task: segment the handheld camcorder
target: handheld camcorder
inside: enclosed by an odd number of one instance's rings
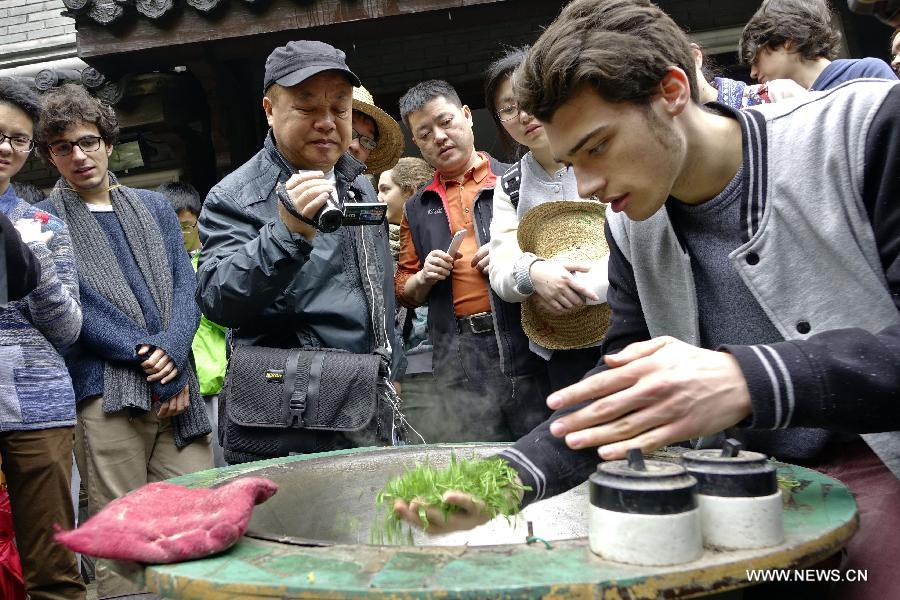
[[[291,215],[325,233],[334,232],[342,226],[378,225],[383,224],[387,210],[387,204],[382,202],[370,203],[346,203],[343,209],[336,205],[330,194],[326,202],[311,219],[302,215],[291,200],[283,183],[278,182],[275,189],[278,200]]]

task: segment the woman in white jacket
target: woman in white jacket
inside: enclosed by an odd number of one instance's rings
[[[512,200],[503,185],[504,178],[498,178],[493,197],[493,218],[491,224],[491,250],[490,285],[499,296],[509,302],[522,302],[531,296],[541,311],[556,315],[564,315],[584,306],[586,299],[601,300],[593,290],[600,286],[585,287],[572,274],[576,272],[587,272],[592,265],[552,261],[521,250],[517,238],[519,222],[529,210],[545,202],[579,199],[574,172],[554,159],[544,129],[534,117],[519,109],[512,90],[511,79],[512,73],[525,57],[528,48],[518,48],[509,51],[489,67],[486,82],[486,106],[491,113],[497,127],[499,137],[511,155],[527,150],[508,173],[515,181],[514,170],[519,171],[516,201]],[[599,344],[590,347],[550,350],[531,340],[530,349],[548,361],[551,386],[556,390],[575,382],[596,365],[601,356]],[[605,263],[601,279],[606,280]]]

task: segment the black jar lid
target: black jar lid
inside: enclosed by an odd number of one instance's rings
[[[696,481],[682,466],[672,462],[653,460],[644,460],[640,450],[634,449],[629,451],[627,460],[612,461],[599,464],[596,471],[590,478],[590,498],[591,504],[603,509],[622,513],[655,515],[676,514],[686,512],[697,507],[696,492]]]
[[[725,442],[723,449],[711,449],[686,451],[681,455],[682,462],[687,470],[698,481],[698,493],[710,496],[733,497],[756,497],[772,495],[778,491],[776,470],[765,454],[742,450],[740,442],[730,439]]]

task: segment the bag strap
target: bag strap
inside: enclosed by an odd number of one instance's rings
[[[519,201],[519,193],[521,182],[521,161],[516,161],[501,178],[501,186],[504,192],[509,196],[512,206],[517,209]]]
[[[303,416],[306,406],[306,395],[302,395],[297,401],[293,401],[293,396],[296,385],[296,377],[301,353],[299,349],[292,349],[287,357],[282,383],[283,387],[283,406],[287,406],[289,411],[289,422],[292,427],[301,427],[304,425]]]

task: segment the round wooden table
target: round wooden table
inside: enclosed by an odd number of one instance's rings
[[[359,539],[368,525],[354,518],[352,506],[373,507],[375,495],[386,480],[425,457],[439,462],[453,451],[457,456],[490,455],[503,447],[498,444],[465,444],[392,448],[366,448],[270,460],[196,473],[170,481],[191,487],[212,487],[241,476],[264,476],[281,486],[274,498],[256,508],[249,533],[227,552],[208,558],[171,565],[146,566],[117,562],[116,570],[157,595],[183,600],[250,598],[334,598],[409,599],[452,598],[626,598],[693,597],[748,586],[747,569],[806,568],[837,552],[858,529],[857,507],[849,490],[836,480],[809,469],[776,462],[780,475],[795,482],[784,510],[786,542],[779,546],[760,550],[723,552],[708,550],[696,561],[670,567],[642,567],[604,561],[591,552],[585,536],[551,541],[551,549],[542,544],[510,543],[474,546],[378,546]],[[527,511],[546,505],[545,514],[568,512],[581,525],[581,515],[588,515],[584,490],[568,507],[554,508],[553,499],[534,504]],[[677,460],[677,453],[654,453],[653,458]],[[346,543],[353,535],[361,543]],[[329,543],[325,534],[338,537]]]

